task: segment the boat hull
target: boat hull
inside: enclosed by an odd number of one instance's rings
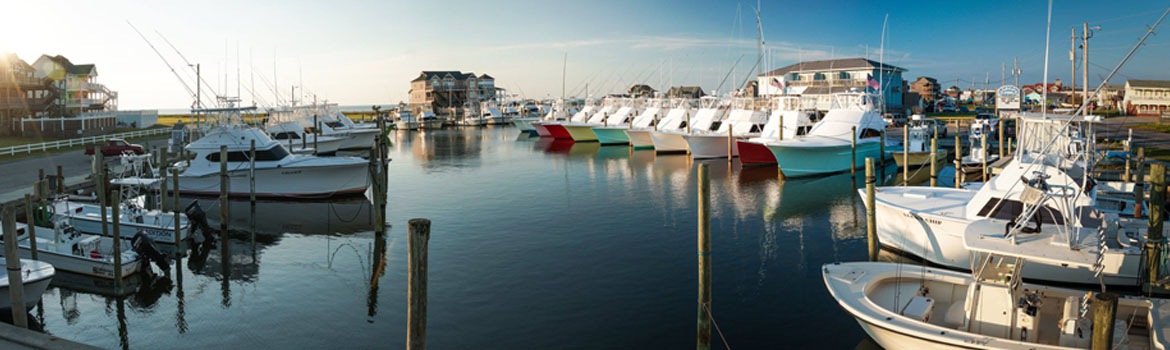
[[[765,144],[744,140],[737,140],[736,146],[741,163],[745,166],[758,166],[773,165],[777,163],[775,157]]]
[[[516,118],[512,120],[513,125],[520,131],[529,132],[535,131],[531,123],[531,119],[525,118]]]
[[[596,136],[598,142],[604,145],[615,144],[628,144],[630,141],[626,133],[628,127],[624,126],[615,126],[611,127],[593,127],[592,130]]]
[[[630,144],[636,149],[654,148],[654,146],[650,130],[644,130],[630,129],[625,131]]]
[[[657,153],[680,153],[689,151],[689,147],[687,141],[684,139],[683,134],[678,133],[660,132],[651,132],[651,137],[654,148]]]
[[[345,132],[345,138],[338,149],[367,149],[372,148],[375,140],[380,133],[377,129],[353,129]]]
[[[892,157],[898,166],[901,167],[906,166],[907,160],[911,168],[915,168],[930,165],[930,152],[911,152],[907,154],[897,151],[891,152]],[[948,154],[947,150],[937,150],[935,158],[935,162],[940,166],[945,165]]]
[[[23,280],[23,305],[26,311],[37,305],[43,294],[48,287],[55,273],[55,268],[46,262],[22,259],[20,261]],[[9,297],[4,297],[0,299],[0,310],[11,311],[13,306]],[[9,286],[7,282],[7,274],[0,277],[4,279],[4,286],[0,288],[0,295],[9,295]]]
[[[856,152],[856,158],[852,157],[853,151],[849,142],[841,145],[812,147],[792,146],[783,144],[767,145],[769,149],[773,154],[781,171],[785,177],[800,177],[849,171],[854,164],[864,168],[865,158],[870,157],[877,159],[881,156],[879,142],[858,142]]]
[[[738,151],[734,144],[730,143],[727,135],[720,135],[714,134],[710,135],[702,134],[690,134],[683,136],[687,143],[692,157],[696,159],[719,158],[728,158],[731,151],[730,157],[738,156]]]
[[[543,137],[550,137],[552,136],[546,126],[546,125],[539,123],[529,123],[532,127],[534,132],[536,132],[538,136]]]
[[[362,162],[316,166],[285,167],[256,169],[255,193],[257,197],[272,198],[319,198],[340,197],[363,194],[370,184],[368,163]],[[215,196],[220,195],[220,176],[215,173],[200,176],[184,175],[180,175],[180,193],[192,195]],[[245,169],[229,171],[229,196],[241,197],[250,196],[250,181],[248,177],[249,170]]]
[[[560,124],[544,124],[551,137],[558,139],[572,140],[573,138],[567,130],[564,125]]]
[[[598,141],[598,137],[593,131],[591,125],[583,125],[567,124],[562,126],[575,142],[594,142]]]

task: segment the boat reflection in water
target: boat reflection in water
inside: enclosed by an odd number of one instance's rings
[[[313,201],[295,201],[257,200],[254,218],[251,212],[251,203],[246,199],[229,199],[229,230],[250,233],[253,223],[258,234],[275,235],[286,233],[319,234],[349,234],[373,229],[371,202],[365,195],[331,200]],[[208,222],[212,228],[218,229],[220,225],[219,201],[199,198],[200,205],[206,210]],[[197,198],[181,197],[180,203],[185,207]]]

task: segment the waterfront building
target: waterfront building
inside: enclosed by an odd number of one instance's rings
[[[1153,116],[1162,115],[1168,111],[1170,104],[1170,81],[1152,80],[1127,80],[1125,85],[1122,103],[1128,115],[1138,115]]]
[[[17,135],[19,131],[19,120],[46,109],[49,104],[48,101],[56,97],[51,94],[52,90],[48,88],[46,80],[36,77],[35,70],[32,66],[14,54],[0,54],[0,135],[9,136]]]
[[[902,77],[906,69],[873,61],[865,58],[846,58],[840,59],[801,62],[773,70],[759,75],[757,81],[760,91],[760,96],[773,96],[786,94],[817,97],[817,110],[827,111],[831,103],[831,94],[846,91],[855,88],[861,90],[881,88],[878,92],[884,96],[884,112],[901,112],[903,108],[903,93],[906,85]]]
[[[468,112],[464,110],[468,106],[478,107],[481,102],[495,99],[497,95],[494,78],[487,74],[477,75],[471,72],[465,73],[458,71],[422,71],[418,77],[411,81],[410,98],[410,107],[413,115],[420,115],[424,111],[429,110],[446,119],[456,119]]]
[[[109,90],[106,86],[97,82],[98,73],[95,64],[74,64],[62,55],[53,56],[41,55],[32,65],[35,69],[35,77],[49,80],[52,86],[57,92],[53,100],[53,106],[47,110],[37,114],[37,116],[77,116],[93,112],[112,111],[117,110],[117,92]]]

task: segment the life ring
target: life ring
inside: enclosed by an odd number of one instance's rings
[[[96,250],[91,250],[89,253],[90,257],[94,259],[99,259],[101,258],[101,254],[95,249]]]

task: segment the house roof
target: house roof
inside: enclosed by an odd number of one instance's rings
[[[1131,87],[1156,88],[1170,88],[1170,81],[1156,80],[1127,80],[1127,84]]]
[[[863,58],[846,58],[844,59],[838,59],[802,62],[787,66],[759,75],[764,76],[782,75],[795,72],[811,72],[834,71],[864,69],[880,69],[889,70],[897,72],[903,72],[907,71],[906,69],[878,62]]]
[[[85,75],[96,74],[96,68],[94,64],[89,64],[75,65],[67,58],[61,55],[52,56],[42,55],[42,56],[52,61],[63,68],[68,74],[75,75]]]
[[[474,73],[465,73],[458,71],[422,71],[418,77],[412,81],[428,80],[438,77],[436,78],[442,79],[449,75],[456,80],[465,80],[469,78],[474,78],[476,77]]]
[[[495,79],[486,73],[479,76],[479,79],[483,80],[490,79],[494,80]]]
[[[33,67],[13,53],[4,53],[0,58],[0,66],[9,67],[15,67],[20,68],[26,70],[32,70]]]

